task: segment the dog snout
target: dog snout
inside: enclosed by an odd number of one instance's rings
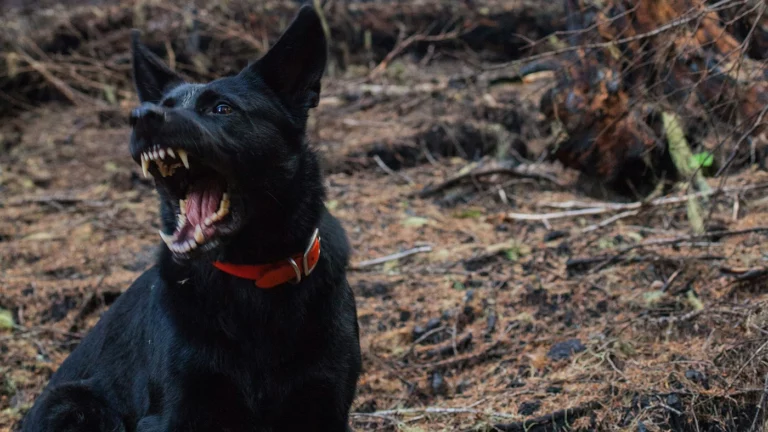
[[[162,108],[152,104],[145,103],[133,110],[130,115],[130,126],[134,128],[140,128],[149,131],[157,130],[166,120],[166,113]]]

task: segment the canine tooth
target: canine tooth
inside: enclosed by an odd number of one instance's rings
[[[166,244],[169,247],[173,245],[173,236],[166,234],[161,230],[158,231],[162,239]]]
[[[177,149],[177,151],[178,155],[186,169],[189,169],[189,165],[188,156],[185,150],[179,149]]]
[[[175,158],[176,157],[174,152],[171,148],[167,148],[166,150],[168,154],[171,158]]]
[[[194,236],[195,242],[198,244],[203,244],[205,240],[202,229],[202,226],[198,224],[195,231]]]
[[[230,201],[229,197],[227,193],[224,193],[222,196],[221,202],[220,203],[220,207],[223,208],[229,209]]]
[[[165,157],[165,150],[161,148],[158,152],[161,159],[164,159]]]
[[[142,171],[145,178],[149,176],[149,170],[148,172],[150,162],[146,156],[142,154],[141,163],[142,167]]]
[[[226,216],[229,212],[230,202],[228,194],[224,193],[221,199],[218,211],[211,216],[214,221],[219,220]]]

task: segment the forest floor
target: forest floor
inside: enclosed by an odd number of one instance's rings
[[[713,235],[691,236],[684,199],[674,203],[653,201],[634,215],[631,208],[603,208],[602,214],[572,214],[574,209],[604,205],[576,173],[548,163],[537,164],[546,174],[533,179],[510,172],[464,178],[435,193],[419,193],[455,175],[495,166],[495,155],[519,151],[519,147],[501,148],[485,134],[455,128],[505,110],[505,123],[517,123],[517,143],[522,142],[529,156],[540,154],[547,141],[532,130],[542,121],[536,103],[549,78],[498,86],[482,96],[446,83],[445,77],[461,73],[461,65],[448,62],[423,67],[405,62],[399,65],[399,86],[361,89],[351,77],[328,80],[320,107],[313,113],[309,134],[325,165],[329,209],[343,222],[354,250],[349,278],[357,299],[364,367],[351,419],[356,430],[563,430],[762,430],[768,338],[768,264],[768,198],[768,173],[749,169],[727,178],[710,179],[711,187],[726,191],[709,198],[705,220]],[[149,266],[159,245],[157,193],[128,154],[129,129],[123,122],[127,106],[107,112],[50,105],[3,120],[0,134],[0,431],[11,431],[50,376],[114,300]],[[372,265],[369,260],[416,249],[414,254]],[[521,220],[520,214],[539,214],[569,211],[565,214]]]

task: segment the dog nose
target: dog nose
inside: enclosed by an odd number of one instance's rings
[[[156,129],[164,123],[166,116],[165,111],[156,105],[145,103],[131,111],[130,118],[130,126],[135,128],[135,127],[140,126],[149,130],[153,130]]]

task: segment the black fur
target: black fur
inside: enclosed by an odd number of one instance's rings
[[[348,431],[348,416],[361,366],[355,303],[345,275],[349,252],[345,232],[323,205],[324,192],[318,161],[305,140],[307,110],[317,105],[326,57],[325,39],[319,19],[312,9],[305,6],[271,51],[237,75],[203,85],[186,83],[140,43],[136,34],[133,42],[135,83],[143,106],[134,112],[130,153],[138,163],[145,148],[159,143],[188,150],[192,173],[197,167],[225,178],[232,198],[232,220],[221,228],[219,241],[196,254],[174,255],[163,245],[156,265],[143,274],[115,303],[58,370],[22,424],[24,432],[58,432],[335,431]],[[322,237],[322,254],[316,270],[297,285],[286,284],[272,289],[255,288],[251,281],[231,276],[212,267],[213,259],[239,264],[272,262],[303,251],[316,226]],[[173,187],[157,180],[164,231],[173,231],[179,200]],[[211,114],[211,108],[222,102],[233,107],[231,115]]]

